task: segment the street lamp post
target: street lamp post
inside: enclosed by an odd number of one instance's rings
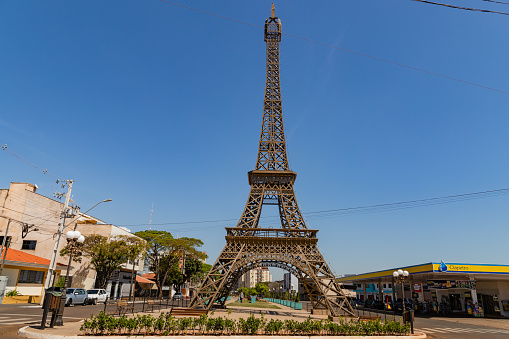
[[[76,230],[77,226],[77,222],[76,221],[73,231],[68,231],[66,234],[66,238],[70,246],[68,266],[67,267],[67,271],[64,282],[64,289],[63,289],[59,307],[55,319],[55,326],[63,326],[63,316],[66,300],[66,289],[70,288],[69,283],[69,278],[70,268],[72,261],[72,254],[75,249],[84,242],[85,238],[80,232]],[[100,204],[104,202],[109,202],[113,199],[106,199],[97,203],[85,212],[79,214],[83,215],[87,213],[94,208]],[[69,223],[66,227],[70,225]]]
[[[402,299],[402,309],[403,319],[405,319],[405,315],[406,309],[404,293],[404,283],[409,275],[409,271],[399,269],[399,270],[393,272],[393,277],[396,279],[394,280],[401,283]],[[410,309],[410,315],[411,331],[412,335],[414,333],[413,326],[413,321],[411,311]]]
[[[72,261],[72,256],[74,251],[85,241],[85,237],[78,231],[76,229],[78,224],[76,223],[73,231],[68,231],[66,234],[66,239],[68,243],[69,255],[69,259],[65,278],[64,283],[64,287],[60,301],[60,305],[56,315],[55,324],[57,326],[63,326],[63,314],[66,301],[66,292],[67,288],[70,288],[69,283],[69,278],[70,268]]]

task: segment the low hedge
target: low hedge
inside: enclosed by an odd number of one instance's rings
[[[117,317],[101,312],[96,316],[92,316],[84,321],[80,329],[83,335],[101,336],[106,335],[243,335],[331,335],[335,336],[344,335],[405,335],[409,333],[410,327],[395,321],[343,321],[342,318],[338,324],[329,320],[314,320],[309,317],[304,321],[271,319],[267,321],[262,314],[259,318],[251,315],[246,319],[233,320],[228,317],[210,317],[203,315],[198,318],[185,317],[177,319],[168,313],[162,313],[157,317],[150,315],[137,315],[133,317]]]

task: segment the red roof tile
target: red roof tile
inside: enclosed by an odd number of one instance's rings
[[[154,280],[155,280],[155,274],[153,273],[146,273],[142,275],[142,277],[147,279]]]
[[[50,260],[41,257],[28,253],[14,249],[8,249],[6,257],[6,260],[22,262],[40,264],[49,266],[50,262]],[[57,262],[57,266],[67,267],[66,266],[66,265],[58,263]],[[3,253],[6,250],[2,251],[1,256],[3,259]]]
[[[139,283],[148,283],[153,284],[154,282],[152,281],[139,276],[136,276],[136,281]]]

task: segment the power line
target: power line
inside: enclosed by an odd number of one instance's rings
[[[420,203],[434,202],[450,199],[455,199],[463,197],[470,197],[484,195],[494,193],[502,193],[506,194],[509,193],[509,188],[504,188],[500,189],[492,190],[470,193],[462,194],[440,197],[431,198],[415,200],[401,202],[381,204],[375,205],[365,206],[346,208],[337,209],[311,212],[305,214],[312,214],[334,212],[341,211],[356,210],[370,208],[385,207],[390,206],[411,204]]]
[[[509,3],[508,2],[504,2],[492,0],[480,0],[482,1],[494,3],[501,4],[509,5]]]
[[[489,10],[481,9],[466,7],[459,6],[440,3],[424,0],[410,0],[412,1],[421,2],[423,3],[436,5],[450,8],[457,9],[472,11],[488,13],[491,13],[505,15],[509,15],[509,13]],[[489,1],[492,2],[496,2],[494,1]]]
[[[325,43],[283,32],[281,34],[298,39],[320,45],[328,47],[349,53],[398,66],[421,72],[454,81],[478,87],[505,94],[509,94],[509,92],[491,87],[472,82],[449,76],[408,65],[386,59],[351,50]],[[160,0],[158,1],[176,6],[212,16],[257,28],[264,29],[264,27],[236,19],[206,11],[172,2],[167,0]],[[420,0],[411,0],[414,1],[422,1]],[[499,13],[502,14],[509,14],[509,13]]]
[[[502,188],[500,189],[490,190],[477,192],[430,198],[391,203],[335,209],[302,213],[307,219],[311,220],[350,214],[359,214],[374,213],[404,209],[430,206],[476,199],[486,198],[500,195],[509,194],[509,188]],[[174,222],[151,224],[153,226],[198,224],[236,221],[237,219],[226,219],[212,220],[196,221]],[[128,227],[146,226],[149,224],[131,224],[129,225],[117,225]],[[272,218],[279,218],[279,216],[269,216],[260,218],[266,220]],[[217,227],[202,227],[194,230],[204,230]],[[221,228],[224,226],[219,226],[216,228]],[[188,230],[189,228],[184,229]]]
[[[10,190],[8,190],[8,194],[5,199],[9,199],[15,202],[22,204],[27,203],[27,198],[23,195]],[[44,208],[48,207],[47,206],[47,204],[40,202],[34,201],[32,198],[29,203],[32,205]],[[48,199],[52,202],[59,203],[57,204],[63,205],[60,201],[44,196],[43,197],[47,199]]]
[[[2,150],[6,151],[8,153],[15,158],[16,158],[26,164],[38,170],[43,172],[43,174],[48,174],[56,178],[56,179],[60,179],[60,177],[56,174],[37,164],[33,162],[27,158],[21,155],[16,152],[10,147],[8,147],[6,143],[2,145]]]

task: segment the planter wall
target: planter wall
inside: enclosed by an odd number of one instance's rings
[[[278,303],[286,306],[294,308],[296,310],[302,310],[302,303],[298,302],[283,300],[271,298],[263,298],[266,300],[270,302]]]
[[[2,304],[7,304],[26,303],[39,303],[42,297],[38,296],[19,296],[5,297],[4,295]]]

